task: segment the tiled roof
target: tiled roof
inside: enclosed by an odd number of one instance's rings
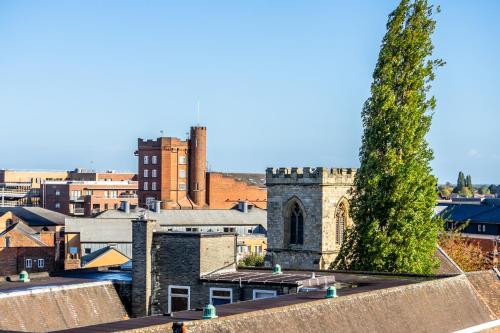
[[[115,248],[113,248],[109,246],[102,248],[91,253],[83,256],[81,257],[82,266],[84,266],[88,264],[94,260],[102,256],[111,251],[116,251],[128,258],[127,256]]]
[[[265,182],[266,176],[265,174],[255,173],[231,173],[217,172],[213,172],[215,173],[219,173],[226,177],[232,178],[238,181],[241,181],[246,183],[249,185],[257,186],[262,188],[266,188]]]
[[[40,246],[48,246],[48,245],[42,242],[39,238],[39,234],[34,230],[20,221],[10,226],[2,232],[1,231],[0,236],[4,235],[13,230],[19,231],[27,237],[31,239],[35,242]]]

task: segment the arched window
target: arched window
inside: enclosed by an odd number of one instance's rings
[[[347,221],[347,210],[345,205],[343,202],[338,206],[336,216],[336,243],[340,245],[343,242],[344,238],[345,229]]]
[[[290,232],[290,244],[303,244],[303,232],[304,234],[303,220],[304,220],[302,211],[298,203],[294,203],[291,211],[289,220]]]

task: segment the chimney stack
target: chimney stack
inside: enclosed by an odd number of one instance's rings
[[[206,204],[206,127],[191,127],[190,133],[189,148],[189,196],[198,207],[203,208]]]

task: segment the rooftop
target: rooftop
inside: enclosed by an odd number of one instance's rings
[[[63,214],[40,207],[22,207],[0,207],[0,214],[10,211],[15,215],[27,223],[30,227],[47,226],[64,225],[65,220],[68,216]]]
[[[326,273],[310,274],[303,272],[290,272],[279,274],[274,274],[268,271],[250,271],[240,270],[240,271],[206,275],[201,277],[201,281],[223,283],[236,283],[258,285],[278,285],[287,286],[310,287],[316,287],[336,283],[334,273]]]

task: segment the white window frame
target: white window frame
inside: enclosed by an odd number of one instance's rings
[[[144,182],[143,185],[143,189],[144,191],[148,191],[149,190],[148,187],[148,182]]]
[[[37,259],[37,267],[39,268],[43,268],[45,267],[44,262],[45,264],[45,260],[43,259]]]
[[[152,182],[151,185],[151,189],[152,191],[156,191],[157,190],[156,187],[156,182]]]
[[[187,164],[187,160],[186,156],[179,156],[179,164],[183,165]]]
[[[60,190],[56,190],[55,193],[56,196],[60,196]]]
[[[144,155],[143,160],[143,164],[147,165],[148,163],[149,165],[149,157],[148,155]]]
[[[213,303],[212,299],[214,298],[213,293],[213,291],[229,291],[230,293],[229,297],[215,296],[215,298],[224,299],[228,299],[230,300],[229,304],[233,303],[233,289],[231,288],[226,288],[210,287],[210,298],[209,300],[210,304],[214,304]]]
[[[25,268],[32,268],[32,259],[25,259]]]
[[[179,171],[179,177],[183,179],[187,178],[186,177],[186,170],[182,169],[180,170]]]
[[[60,202],[56,202],[54,205],[55,209],[59,209],[60,207]]]
[[[168,303],[168,313],[171,313],[172,304],[171,300],[172,296],[177,296],[179,294],[176,294],[172,295],[171,289],[186,289],[188,290],[187,299],[188,300],[187,304],[188,304],[187,308],[188,310],[191,308],[190,303],[190,286],[168,285],[168,300],[167,298]],[[186,295],[181,295],[177,297],[183,297]]]
[[[186,190],[186,184],[182,182],[180,183],[179,184],[179,190],[184,191]]]
[[[157,156],[155,155],[153,155],[151,159],[152,164],[157,164]]]
[[[143,176],[144,178],[148,178],[149,176],[149,174],[148,169],[144,169],[143,172]]]
[[[151,172],[151,177],[155,178],[156,176],[157,178],[157,170],[156,169],[152,169]]]
[[[256,294],[258,293],[262,293],[273,294],[273,296],[267,298],[276,297],[277,295],[277,291],[275,290],[267,290],[253,289],[253,295],[252,299],[254,300],[261,299],[266,299],[264,298],[256,298]]]

